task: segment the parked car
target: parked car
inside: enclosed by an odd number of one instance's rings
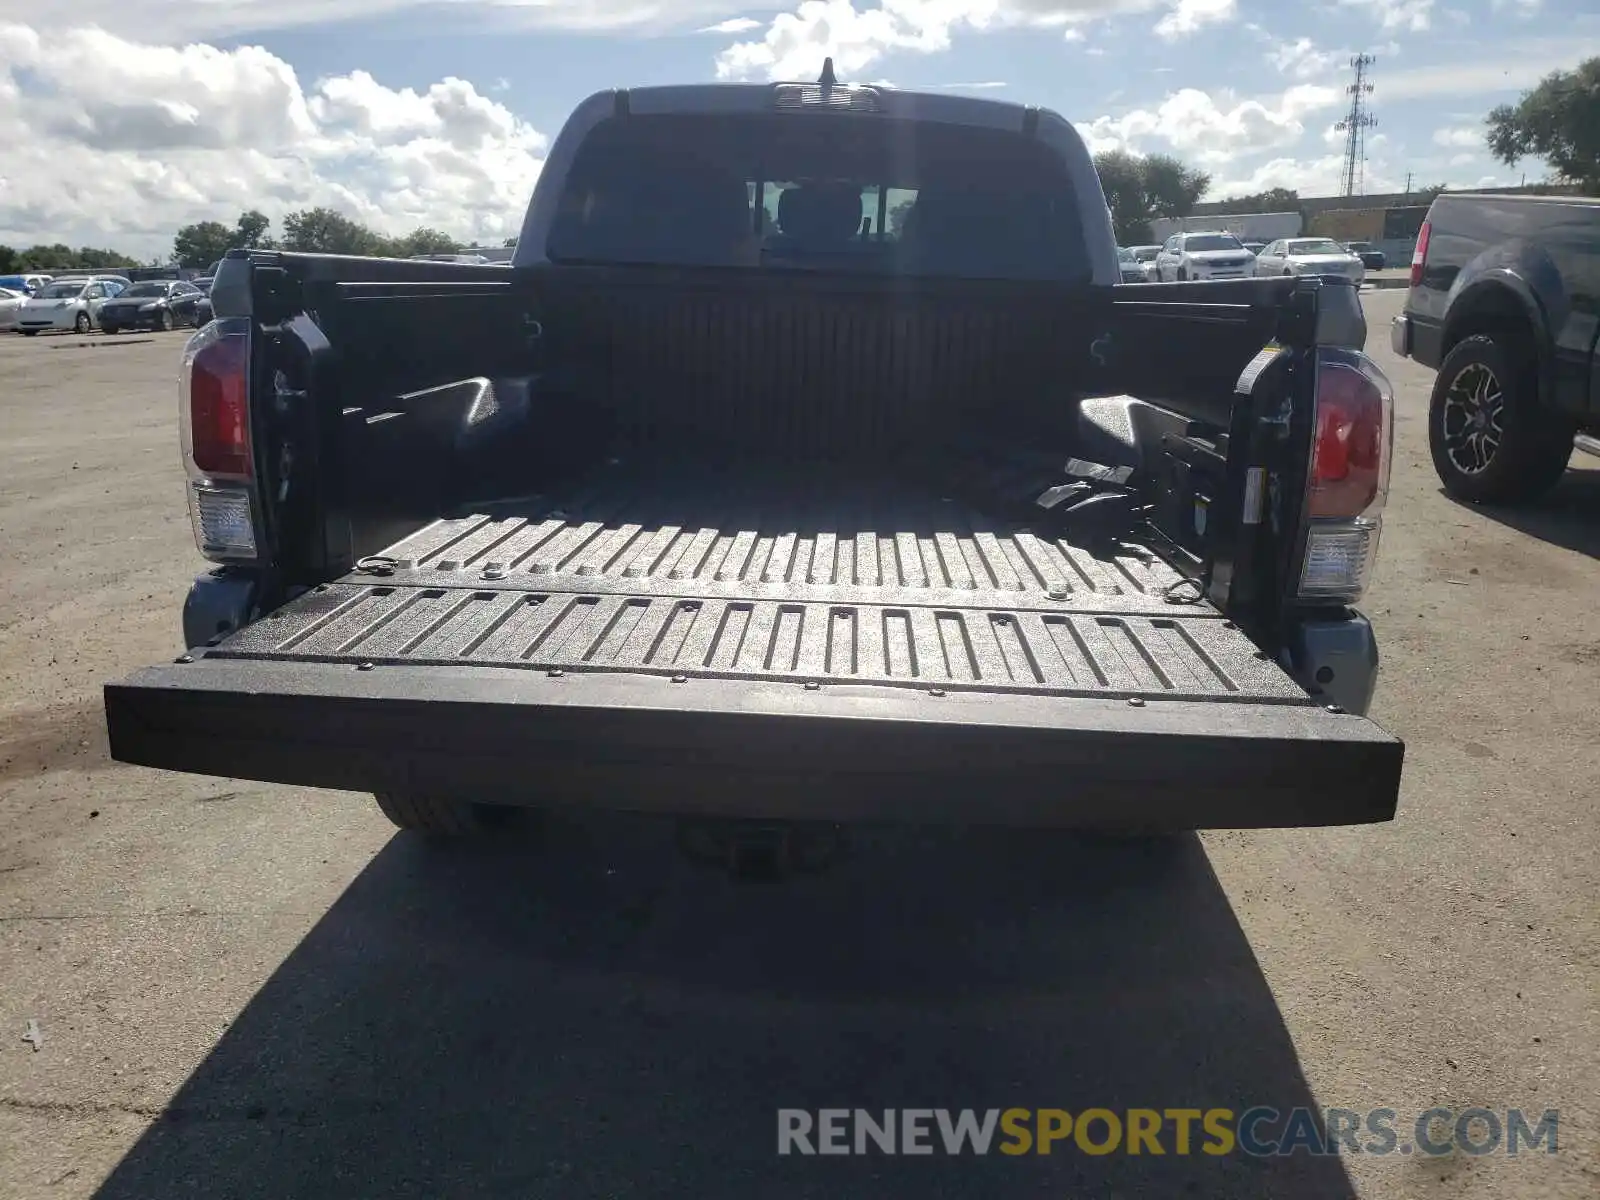
[[[569,117],[523,218],[512,287],[471,265],[257,251],[228,258],[211,291],[218,318],[189,341],[182,367],[180,440],[197,549],[217,566],[198,578],[183,611],[187,653],[104,689],[111,756],[143,766],[369,792],[398,827],[437,837],[490,833],[505,805],[649,809],[721,835],[732,859],[771,857],[815,823],[923,822],[1152,829],[1347,824],[1394,817],[1404,746],[1365,717],[1378,663],[1371,625],[1353,608],[1367,583],[1388,487],[1393,389],[1368,357],[1358,291],[1343,281],[1272,279],[1171,285],[1173,304],[1116,295],[1120,269],[1089,150],[1071,122],[1047,109],[862,86],[830,104],[831,63],[821,84],[652,87],[594,94]],[[862,212],[890,182],[916,194],[900,238],[861,237]],[[779,215],[765,247],[757,219],[770,187]]]
[[[20,292],[27,296],[35,295],[40,288],[51,282],[52,277],[46,274],[32,273],[25,274],[0,275],[0,287]]]
[[[1158,279],[1164,281],[1210,280],[1247,278],[1255,275],[1255,260],[1237,237],[1225,231],[1176,234],[1168,238],[1156,258]]]
[[[1265,247],[1264,243],[1252,241],[1246,241],[1242,243],[1245,249],[1250,252],[1253,256],[1258,256]]]
[[[26,292],[0,286],[0,330],[9,331],[16,330],[18,314],[23,303],[28,297]]]
[[[134,284],[114,298],[108,300],[99,313],[99,323],[106,334],[114,334],[124,329],[153,329],[170,330],[179,325],[200,326],[206,322],[200,316],[199,304],[205,297],[199,289],[186,282],[167,280],[151,280]]]
[[[1384,253],[1369,242],[1361,241],[1345,242],[1345,248],[1360,259],[1365,270],[1383,270],[1386,264],[1386,257]]]
[[[55,279],[22,304],[17,317],[17,330],[30,337],[45,331],[73,331],[87,333],[98,324],[99,312],[115,285],[105,281],[83,278]]]
[[[1119,263],[1120,279],[1121,283],[1140,283],[1147,282],[1141,265],[1130,248],[1118,247],[1117,253]]]
[[[1364,280],[1365,272],[1361,259],[1330,238],[1293,238],[1278,240],[1268,245],[1256,258],[1256,270],[1259,275],[1328,275],[1344,277],[1358,284]]]
[[[1436,473],[1449,494],[1470,502],[1516,503],[1536,498],[1563,476],[1574,447],[1600,456],[1600,367],[1595,300],[1600,273],[1600,201],[1594,198],[1445,194],[1434,200],[1418,235],[1404,310],[1390,328],[1393,350],[1437,371],[1429,412],[1429,444]]]
[[[1153,282],[1157,281],[1156,259],[1162,247],[1158,245],[1140,245],[1129,248],[1140,267],[1143,282]]]
[[[130,286],[132,282],[126,275],[87,271],[70,271],[53,276],[53,282],[72,281],[95,281],[110,285],[111,290],[108,294],[116,294]]]

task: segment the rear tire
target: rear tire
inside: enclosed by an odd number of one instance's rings
[[[91,319],[87,313],[79,313],[76,318],[74,327],[77,334],[82,335],[86,335],[91,331],[92,325]]]
[[[514,810],[497,806],[413,793],[375,793],[374,797],[380,809],[396,827],[437,839],[461,839],[479,836],[506,823]]]
[[[29,337],[33,337],[38,336],[39,330],[33,329],[29,329],[25,330],[22,330],[23,335]]]
[[[1186,269],[1180,267],[1176,273],[1176,281],[1181,282],[1188,281],[1188,277]]]
[[[162,310],[159,317],[159,326],[162,332],[170,332],[174,327],[174,322],[172,314],[169,310]]]
[[[1439,366],[1429,410],[1429,446],[1436,471],[1448,494],[1472,503],[1512,503],[1530,500],[1551,488],[1564,473],[1573,451],[1574,423],[1540,406],[1536,355],[1524,339],[1501,333],[1473,335],[1456,344]]]

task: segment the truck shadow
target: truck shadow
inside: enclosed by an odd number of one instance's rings
[[[1517,506],[1467,506],[1505,525],[1542,541],[1600,559],[1600,470],[1589,466],[1595,459],[1575,453],[1573,463],[1556,487],[1534,503]]]
[[[674,855],[670,832],[642,822],[564,821],[498,849],[433,851],[402,835],[381,852],[260,991],[98,1193],[102,1200],[198,1195],[210,1197],[515,1195],[900,1196],[1015,1194],[1048,1186],[1054,1194],[1348,1197],[1354,1190],[1338,1159],[1178,1156],[1168,1132],[1165,1156],[1088,1156],[1064,1142],[1048,1157],[780,1158],[776,1153],[779,1107],[1190,1108],[1311,1105],[1311,1095],[1268,987],[1196,838],[1132,846],[1038,833],[895,834],[868,845],[828,874],[769,885],[739,883]]]

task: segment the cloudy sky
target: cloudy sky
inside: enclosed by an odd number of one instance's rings
[[[1516,182],[1523,174],[1493,163],[1482,148],[1482,115],[1552,71],[1600,53],[1600,7],[1590,0],[814,0],[751,9],[738,0],[187,0],[0,0],[0,242],[111,245],[145,257],[166,253],[177,225],[257,207],[275,219],[294,208],[324,203],[396,234],[425,223],[469,239],[497,240],[515,231],[547,143],[575,102],[601,87],[691,81],[813,78],[828,53],[845,79],[968,92],[1045,105],[1074,120],[1094,146],[1173,152],[1213,173],[1213,198],[1283,184],[1313,195],[1337,190],[1349,56],[1361,50],[1377,55],[1372,102],[1380,123],[1368,141],[1367,191],[1446,182],[1464,186]]]

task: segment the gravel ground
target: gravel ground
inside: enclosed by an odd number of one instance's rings
[[[11,1197],[561,1196],[1052,1195],[1271,1197],[1592,1197],[1600,1188],[1600,915],[1594,806],[1600,474],[1581,461],[1546,503],[1518,514],[1470,511],[1441,496],[1426,455],[1424,421],[1430,374],[1388,354],[1386,328],[1404,293],[1364,292],[1376,356],[1399,387],[1398,460],[1376,588],[1368,602],[1385,658],[1376,716],[1409,742],[1399,820],[1370,828],[1203,835],[1159,850],[1094,845],[1069,837],[886,837],[826,877],[755,889],[686,866],[657,828],[608,821],[562,824],[490,849],[430,853],[391,831],[367,798],[151,772],[107,760],[99,684],[177,652],[180,602],[196,566],[176,463],[174,373],[182,337],[0,339],[0,1195]],[[777,1159],[778,1106],[1248,1107],[1252,1106],[1560,1108],[1559,1154],[1384,1158],[1112,1157]]]

